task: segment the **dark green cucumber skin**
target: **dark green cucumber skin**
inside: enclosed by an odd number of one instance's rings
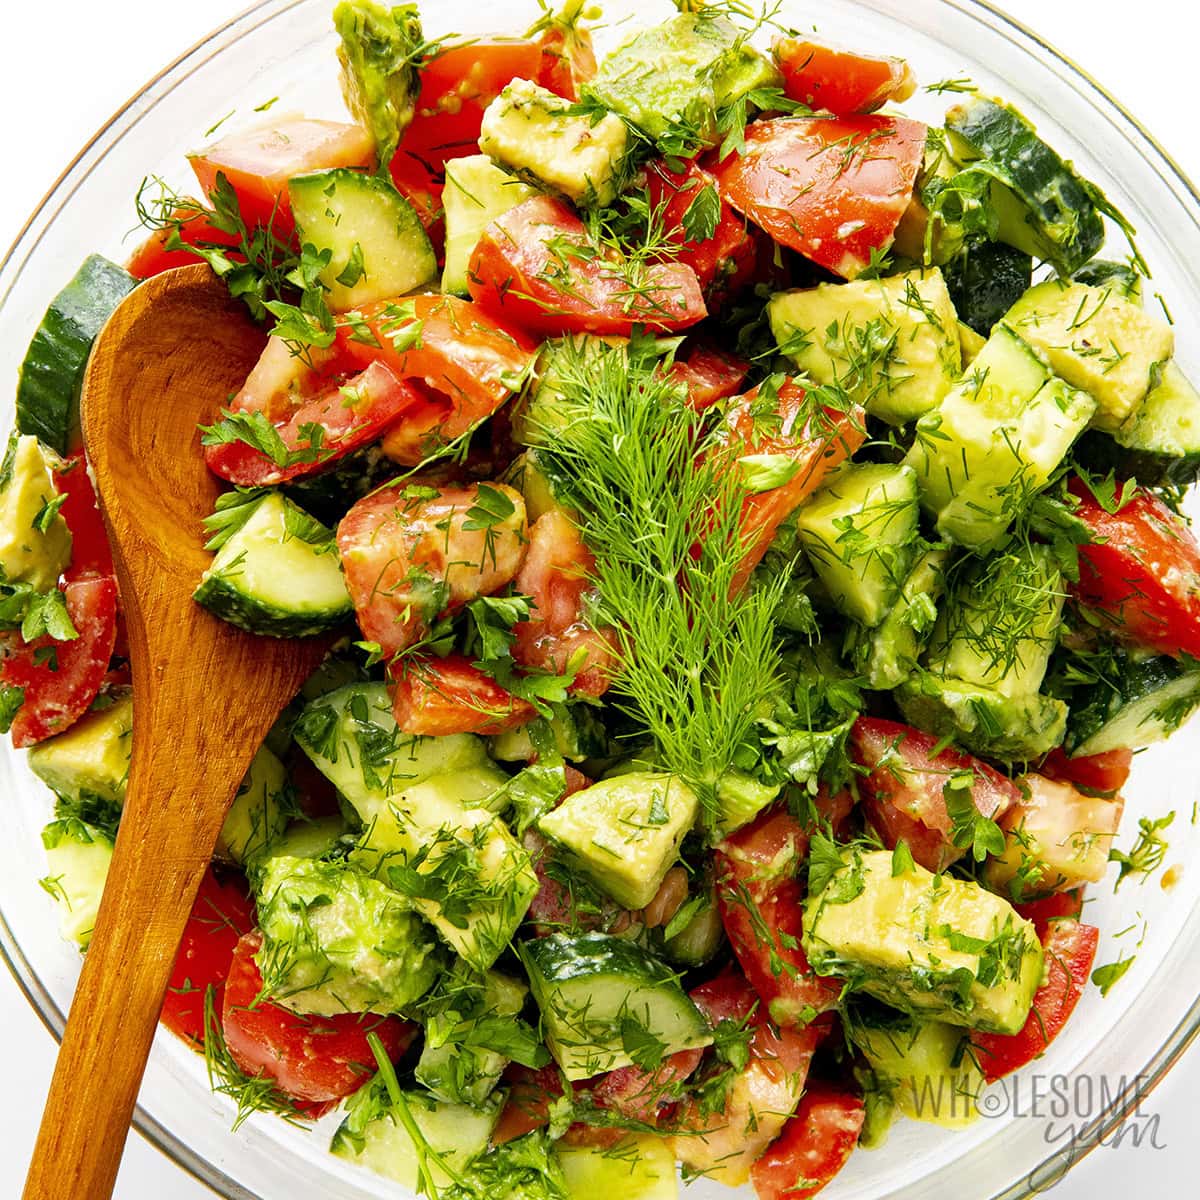
[[[678,991],[677,977],[668,967],[630,941],[602,933],[594,932],[575,935],[559,933],[529,941],[523,945],[523,955],[540,976],[545,985],[551,987],[576,979],[594,978],[599,975],[613,977],[622,976],[639,986],[653,987],[666,986]]]
[[[1123,295],[1134,294],[1140,284],[1141,276],[1127,263],[1096,259],[1074,272],[1072,278],[1074,282],[1096,287],[1115,286]]]
[[[1095,206],[1092,194],[1059,155],[1042,142],[1029,124],[1015,112],[979,96],[947,113],[946,126],[982,155],[1003,167],[1011,180],[1012,189],[1030,209],[1047,243],[1048,256],[1063,273],[1073,274],[1096,255],[1105,240],[1104,222]]]
[[[202,580],[193,595],[194,600],[216,616],[250,633],[279,638],[312,636],[335,628],[344,623],[350,615],[350,609],[325,613],[315,612],[308,614],[288,613],[248,602],[245,597],[233,589],[221,576],[214,574]]]
[[[988,337],[993,327],[1030,287],[1032,274],[1032,259],[1028,254],[999,242],[980,242],[971,246],[942,270],[959,319],[984,338]]]
[[[1077,463],[1102,476],[1112,470],[1119,479],[1135,479],[1140,483],[1151,487],[1166,486],[1186,487],[1200,480],[1200,452],[1178,456],[1158,454],[1148,450],[1135,450],[1120,445],[1111,435],[1093,429],[1083,434],[1072,451]]]
[[[16,400],[17,427],[21,433],[37,436],[42,443],[63,457],[79,448],[81,441],[78,410],[79,396],[91,346],[113,310],[138,282],[125,270],[100,255],[91,255],[50,305],[29,346],[20,371]]]

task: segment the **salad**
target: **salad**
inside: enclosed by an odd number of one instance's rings
[[[1179,505],[1200,472],[1200,396],[1173,360],[1173,327],[1126,219],[1010,105],[960,78],[925,87],[953,97],[940,126],[903,114],[918,85],[904,59],[832,48],[738,3],[691,4],[596,55],[584,0],[542,9],[527,32],[429,40],[415,6],[341,0],[332,11],[347,121],[263,111],[190,155],[195,195],[147,179],[136,199],[148,235],[123,267],[92,255],[51,304],[27,351],[0,477],[0,721],[55,797],[43,838],[63,934],[86,951],[120,819],[135,713],[117,583],[80,436],[77,396],[92,342],[122,297],[157,272],[205,262],[262,326],[263,353],[243,385],[197,432],[195,451],[228,487],[197,534],[213,554],[194,598],[219,618],[264,637],[337,636],[332,653],[277,720],[232,803],[180,949],[161,1021],[205,1055],[211,1082],[246,1117],[265,1110],[331,1139],[331,1153],[440,1200],[664,1200],[701,1174],[769,1200],[815,1195],[860,1147],[881,1152],[898,1117],[966,1127],[985,1087],[1043,1054],[1091,985],[1107,994],[1133,959],[1095,966],[1099,930],[1082,919],[1085,887],[1161,866],[1171,814],[1142,820],[1129,850],[1115,848],[1134,753],[1176,730],[1200,704],[1200,550]]]

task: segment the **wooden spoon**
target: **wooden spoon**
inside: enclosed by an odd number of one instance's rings
[[[131,651],[135,720],[131,772],[109,877],[61,1047],[24,1192],[25,1200],[103,1200],[110,1197],[177,947],[229,804],[267,730],[326,652],[330,639],[280,640],[246,634],[208,614],[190,599],[210,556],[203,551],[201,518],[211,512],[220,487],[204,466],[196,425],[210,422],[244,380],[264,345],[264,336],[205,265],[167,271],[136,288],[117,309],[95,343],[81,396],[84,438],[112,544]]]

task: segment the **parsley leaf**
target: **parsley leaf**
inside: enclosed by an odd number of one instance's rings
[[[1093,983],[1100,989],[1102,997],[1106,997],[1109,991],[1124,975],[1134,963],[1136,956],[1132,955],[1109,964],[1102,965],[1094,970],[1091,977]]]
[[[689,242],[701,242],[713,238],[721,213],[721,201],[715,186],[710,183],[698,188],[682,217],[682,226],[685,236]]]

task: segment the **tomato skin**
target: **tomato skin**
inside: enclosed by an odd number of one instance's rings
[[[545,195],[530,198],[501,216],[486,229],[472,255],[468,273],[471,297],[497,315],[529,331],[547,336],[578,332],[628,337],[639,323],[658,330],[683,330],[708,315],[695,272],[681,263],[650,264],[644,268],[642,280],[634,295],[615,254],[604,254],[588,236],[583,223],[563,201]]]
[[[504,1083],[508,1090],[506,1102],[491,1137],[491,1145],[499,1146],[549,1124],[551,1104],[563,1095],[562,1079],[556,1065],[552,1064],[534,1069],[511,1063],[504,1073]]]
[[[199,1048],[203,1047],[206,1034],[204,1019],[205,992],[210,985],[214,988],[214,1008],[218,1015],[222,1010],[224,987],[239,940],[255,927],[255,908],[244,879],[238,875],[220,880],[210,867],[203,876],[193,909],[184,930],[159,1019],[172,1032]]]
[[[1045,983],[1036,992],[1028,1019],[1020,1032],[1009,1036],[979,1033],[972,1034],[973,1043],[978,1049],[979,1061],[988,1082],[1004,1077],[1039,1057],[1062,1030],[1088,983],[1097,949],[1099,933],[1097,928],[1069,918],[1064,918],[1050,923],[1042,937],[1047,974]]]
[[[1118,749],[1097,755],[1072,758],[1060,748],[1055,748],[1038,769],[1040,773],[1054,779],[1069,783],[1081,790],[1107,795],[1117,794],[1123,788],[1131,772],[1134,751],[1127,749]]]
[[[335,384],[305,402],[274,425],[288,451],[308,449],[306,426],[317,425],[325,432],[320,455],[315,461],[296,462],[281,466],[251,445],[238,441],[206,446],[203,451],[209,469],[224,480],[243,486],[271,485],[317,473],[337,459],[378,439],[386,428],[422,400],[420,395],[379,361],[342,384]]]
[[[702,345],[692,350],[685,358],[676,360],[670,370],[670,377],[687,388],[687,404],[697,411],[703,411],[719,401],[730,398],[738,393],[750,368],[750,364],[731,354],[713,347]]]
[[[262,1075],[271,1078],[282,1093],[298,1101],[318,1104],[340,1100],[358,1089],[374,1075],[377,1066],[366,1035],[377,1033],[389,1058],[397,1059],[415,1039],[417,1027],[396,1018],[370,1015],[340,1014],[332,1016],[300,1015],[266,1001],[255,1004],[263,981],[254,957],[262,945],[262,934],[254,930],[238,939],[225,987],[222,1022],[226,1045],[240,1068],[250,1076]]]
[[[86,712],[102,686],[112,656],[116,638],[118,596],[115,578],[104,575],[86,574],[63,584],[64,604],[79,636],[73,640],[58,642],[46,635],[26,644],[15,631],[3,637],[7,647],[0,669],[0,683],[24,688],[25,698],[13,721],[11,735],[16,748],[26,748],[65,730]],[[39,652],[55,651],[47,660],[39,661]]]
[[[814,109],[822,109],[839,116],[872,113],[889,101],[900,102],[910,97],[915,89],[915,79],[907,63],[902,58],[869,56],[835,48],[805,38],[779,38],[772,47],[773,56],[783,76],[785,95]]]
[[[1015,909],[1021,917],[1034,923],[1039,939],[1044,942],[1051,923],[1066,918],[1078,920],[1082,914],[1085,888],[1082,886],[1071,891],[1053,893],[1043,898],[1014,905]]]
[[[567,100],[575,101],[579,100],[579,86],[588,81],[596,74],[597,63],[590,30],[575,21],[554,21],[539,35],[540,61],[535,82]]]
[[[853,279],[870,264],[872,252],[885,250],[892,242],[897,224],[911,200],[915,179],[923,159],[927,126],[903,117],[862,115],[830,118],[777,118],[752,122],[745,131],[745,150],[724,160],[715,170],[722,192],[732,205],[783,245],[793,248],[815,263],[847,279]]]
[[[229,134],[204,149],[187,156],[205,197],[216,192],[218,174],[223,174],[235,192],[242,218],[248,228],[272,225],[278,236],[288,237],[294,229],[287,186],[288,179],[303,172],[338,167],[368,167],[374,159],[374,146],[366,130],[356,125],[290,116],[250,129]]]
[[[795,1114],[789,1121],[781,1134],[751,1168],[751,1180],[759,1200],[803,1200],[816,1194],[840,1172],[856,1147],[865,1117],[863,1097],[822,1082],[808,1086]]]
[[[399,728],[405,733],[434,736],[462,733],[495,734],[528,722],[536,715],[532,705],[510,693],[463,655],[451,654],[444,658],[404,659],[390,665],[389,673],[394,685],[393,710]]]
[[[703,1056],[703,1050],[681,1050],[665,1057],[657,1070],[648,1071],[636,1066],[619,1068],[592,1081],[591,1089],[594,1101],[601,1107],[615,1111],[627,1119],[654,1125],[675,1105],[671,1092],[673,1086],[689,1078],[697,1069]]]
[[[59,510],[72,534],[71,559],[65,575],[68,580],[89,575],[113,576],[114,570],[111,548],[83,451],[62,461],[53,471],[56,490],[67,497]]]
[[[166,245],[173,228],[154,230],[134,251],[125,264],[126,270],[137,279],[144,280],[174,267],[194,265],[201,260],[196,255],[185,249],[167,250]],[[237,237],[215,227],[211,222],[212,212],[197,201],[184,198],[171,210],[171,218],[182,222],[179,232],[181,240],[188,246],[196,245],[229,247],[228,257],[234,261],[242,261],[242,255],[231,249],[240,244]]]
[[[944,789],[951,772],[973,771],[975,781],[970,793],[978,811],[996,821],[1022,797],[1016,784],[973,757],[948,748],[933,756],[939,739],[900,723],[864,717],[857,720],[850,735],[850,747],[855,761],[869,772],[859,783],[863,808],[890,850],[904,839],[916,863],[937,874],[967,852],[953,845]]]
[[[1130,642],[1171,655],[1188,654],[1200,658],[1200,547],[1190,529],[1155,496],[1140,489],[1115,513],[1108,513],[1080,480],[1073,480],[1069,488],[1077,500],[1076,515],[1087,525],[1094,541],[1079,548],[1080,578],[1073,590],[1077,598],[1098,611],[1114,634]]]

